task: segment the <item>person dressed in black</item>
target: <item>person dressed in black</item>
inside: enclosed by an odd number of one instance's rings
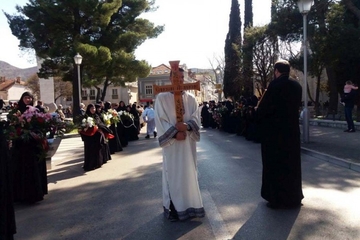
[[[120,100],[119,105],[117,109],[118,112],[122,111],[126,111],[126,106],[124,102],[125,101],[121,101]]]
[[[82,139],[84,142],[84,162],[83,169],[86,171],[90,171],[101,167],[104,162],[103,147],[106,141],[104,134],[106,132],[111,134],[111,130],[104,125],[100,118],[96,113],[96,109],[94,104],[89,104],[86,109],[85,113],[84,118],[90,117],[94,119],[94,122],[98,129],[94,135],[90,136],[81,133]]]
[[[39,112],[44,113],[45,113],[45,109],[43,105],[43,103],[40,99],[39,101],[38,99],[37,104],[35,107],[40,110],[39,111]]]
[[[0,112],[2,110],[5,104],[4,100],[1,98],[0,99]]]
[[[111,131],[113,132],[114,138],[111,139],[110,138],[108,143],[110,151],[110,154],[114,154],[116,152],[123,151],[120,140],[118,135],[117,124],[116,125],[113,121],[110,126]],[[112,103],[107,101],[104,105],[104,111],[106,112],[110,109],[112,109],[111,104]]]
[[[103,163],[107,163],[108,160],[111,160],[111,155],[109,146],[108,141],[104,134],[104,136],[105,140],[102,145],[103,157]],[[102,115],[104,112],[103,108],[102,107],[103,103],[102,102],[98,102],[96,105],[95,103],[96,113],[99,117],[99,118],[104,125],[105,127],[106,125]],[[108,129],[110,132],[112,131],[108,128]],[[108,125],[107,127],[109,127]]]
[[[342,96],[341,101],[344,105],[344,109],[345,117],[348,127],[344,132],[349,132],[349,133],[357,131],[355,129],[355,127],[354,122],[352,116],[352,112],[355,105],[356,92],[357,92],[358,87],[353,85],[351,81],[347,81],[345,86],[344,88],[344,92]]]
[[[139,133],[138,129],[135,124],[135,118],[132,113],[131,111],[131,107],[129,104],[126,108],[126,110],[130,115],[131,113],[132,118],[127,121],[124,121],[125,131],[125,133],[127,137],[128,141],[134,141],[139,139],[138,135]]]
[[[302,190],[301,158],[300,147],[299,110],[301,105],[302,91],[301,85],[296,81],[289,77],[290,71],[290,65],[286,60],[282,60],[275,63],[274,70],[275,79],[270,83],[257,108],[257,120],[260,133],[262,160],[263,166],[261,196],[268,202],[267,206],[271,208],[296,208],[301,206],[301,202],[304,197]]]
[[[201,120],[203,128],[209,128],[210,124],[210,118],[209,107],[207,102],[205,102],[204,101],[203,106],[201,110]]]
[[[134,118],[134,124],[138,132],[139,135],[140,131],[140,117],[139,113],[137,109],[136,103],[133,103],[131,107],[130,112],[132,114]]]
[[[43,200],[44,195],[48,193],[46,161],[39,157],[41,151],[38,146],[38,141],[32,138],[26,140],[19,138],[13,141],[12,156],[14,163],[14,201],[19,202],[34,203]],[[24,92],[21,97],[16,108],[12,111],[20,111],[20,113],[24,113],[27,109],[28,106],[33,106],[33,98],[32,94],[28,92]]]
[[[16,232],[16,225],[14,208],[13,199],[13,186],[12,169],[13,163],[11,160],[10,155],[9,146],[4,134],[4,130],[8,127],[6,122],[2,121],[0,124],[0,178],[0,235],[0,239],[8,240],[13,239],[13,236]]]

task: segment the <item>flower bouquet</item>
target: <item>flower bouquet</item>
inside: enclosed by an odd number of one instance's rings
[[[49,148],[47,138],[47,134],[52,132],[53,129],[57,127],[57,122],[53,118],[51,114],[47,113],[42,113],[36,108],[32,106],[28,106],[26,111],[23,113],[16,109],[13,109],[7,116],[8,122],[8,126],[5,132],[8,140],[17,141],[18,139],[25,142],[32,141],[36,142],[36,147],[39,151],[39,158],[44,159]]]
[[[108,127],[111,125],[111,120],[113,117],[114,116],[110,113],[108,112],[104,112],[100,115],[102,115],[102,119],[103,119],[105,125]]]
[[[125,127],[127,128],[131,126],[131,124],[132,126],[134,122],[133,120],[134,118],[132,114],[126,111],[122,111],[118,112],[118,113],[120,121],[124,126]]]
[[[92,136],[97,132],[98,128],[95,124],[94,118],[86,116],[82,119],[80,127],[78,130],[79,133],[86,136]]]
[[[41,113],[36,107],[28,106],[27,110],[22,114],[16,109],[12,110],[7,116],[9,124],[9,128],[7,134],[9,140],[14,140],[18,138],[25,140],[33,139],[37,140],[42,139],[46,139],[46,134],[51,131],[55,124],[56,126],[56,121],[53,120],[51,114],[47,113]]]
[[[117,124],[120,120],[118,113],[115,109],[109,109],[108,111],[109,115],[110,113],[112,117],[110,118],[111,124],[113,124],[117,125]]]

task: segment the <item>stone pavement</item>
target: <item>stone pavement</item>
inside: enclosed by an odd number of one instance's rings
[[[81,167],[83,162],[83,143],[77,134],[67,135],[62,141],[48,168],[49,188],[50,192],[42,203],[31,205],[16,205],[17,234],[14,239],[74,239],[78,240],[103,239],[222,239],[358,239],[358,226],[359,212],[355,207],[359,195],[359,173],[319,161],[315,161],[315,157],[340,165],[344,163],[351,164],[353,170],[357,170],[359,160],[357,147],[359,142],[360,131],[353,133],[344,133],[342,128],[310,126],[310,143],[302,145],[303,151],[303,179],[306,201],[301,211],[274,211],[267,209],[259,194],[261,182],[261,161],[259,145],[242,139],[238,136],[214,130],[205,133],[198,153],[202,194],[207,214],[207,218],[174,225],[163,217],[161,204],[161,155],[157,140],[153,138],[146,140],[143,128],[139,141],[131,142],[125,151],[115,154],[113,159],[102,168],[94,171],[84,172]],[[236,151],[243,154],[228,154],[238,142],[242,144]],[[228,145],[219,144],[220,138],[224,138]],[[338,155],[343,151],[346,155]]]
[[[360,172],[360,131],[355,132],[351,133],[344,132],[344,129],[340,128],[317,126],[313,126],[309,125],[309,143],[302,143],[302,153],[311,155],[313,156],[332,163],[341,166]]]
[[[340,166],[351,169],[360,173],[360,131],[349,133],[345,132],[341,125],[337,124],[338,126],[333,125],[329,126],[311,125],[309,127],[309,143],[302,143],[301,147],[303,154],[311,155],[312,156],[331,163]],[[58,152],[55,157],[58,160],[72,156],[72,157],[81,158],[83,153],[81,148],[75,151],[71,150],[73,146],[71,144],[65,147],[66,151]],[[68,135],[64,137],[79,137],[76,133],[75,135]],[[302,133],[302,126],[300,126],[301,131]]]

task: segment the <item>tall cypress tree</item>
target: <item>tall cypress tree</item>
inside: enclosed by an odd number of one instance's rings
[[[246,34],[244,36],[243,55],[243,72],[244,84],[243,88],[242,95],[246,97],[250,97],[253,93],[253,83],[252,79],[253,75],[253,59],[252,46],[251,44],[247,44],[248,42],[246,38]],[[245,20],[244,27],[248,28],[252,27],[253,23],[253,15],[252,0],[245,0],[245,4],[244,19]]]
[[[227,99],[229,97],[235,99],[239,99],[240,95],[243,84],[240,73],[241,67],[241,58],[240,60],[241,52],[241,29],[240,8],[238,0],[232,0],[229,24],[229,31],[227,34],[225,42],[225,63],[224,74],[223,87],[224,95]]]

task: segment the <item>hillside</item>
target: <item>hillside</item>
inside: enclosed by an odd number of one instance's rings
[[[16,79],[14,78],[19,77],[22,79],[20,80],[26,81],[34,74],[36,74],[38,70],[36,66],[34,67],[22,69],[15,67],[11,65],[6,62],[2,61],[0,61],[0,76],[5,76],[7,80],[8,79]]]

